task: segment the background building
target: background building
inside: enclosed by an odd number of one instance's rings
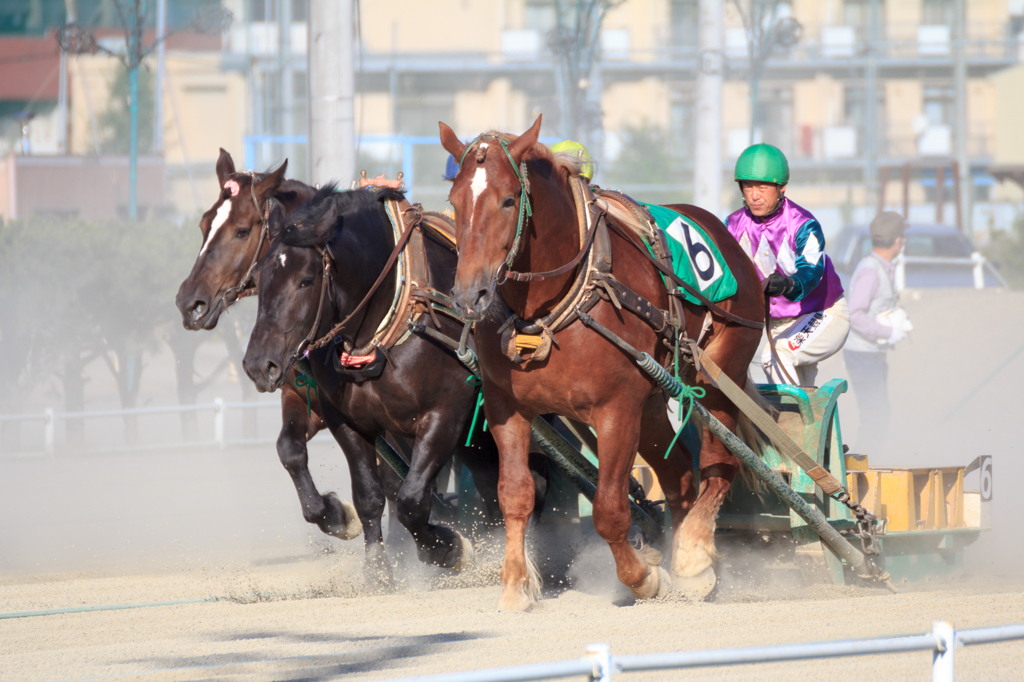
[[[1022,197],[1018,185],[997,182],[989,168],[1024,165],[1024,138],[1017,126],[1024,3],[1017,0],[704,0],[722,15],[720,62],[723,82],[720,110],[723,212],[737,205],[738,196],[728,178],[733,160],[751,138],[751,78],[758,77],[758,113],[752,137],[783,148],[794,167],[790,194],[816,210],[829,234],[848,221],[868,219],[876,207],[880,169],[897,169],[907,161],[958,159],[969,172],[963,198],[972,204],[967,225],[977,237],[1011,223]],[[570,127],[564,115],[566,80],[558,62],[559,11],[576,5],[570,0],[397,0],[387,3],[354,2],[353,41],[357,166],[371,173],[404,171],[416,198],[433,207],[442,203],[448,191],[440,177],[445,155],[436,140],[438,119],[468,138],[490,128],[519,133],[543,113],[543,137],[557,139],[574,129],[599,161],[598,180],[649,199],[692,199],[699,68],[709,57],[698,49],[700,0],[631,0],[611,5],[595,35],[595,61],[579,82],[582,104]],[[204,209],[214,194],[213,165],[221,146],[232,152],[238,165],[262,170],[289,158],[291,176],[308,180],[308,0],[224,0],[234,19],[227,34],[212,37],[186,29],[168,39],[160,67],[156,51],[148,58],[142,86],[160,94],[149,106],[151,131],[140,150],[162,156],[165,180],[154,210],[187,214]],[[0,11],[0,151],[10,154],[123,155],[123,134],[117,115],[123,69],[115,58],[103,55],[66,57],[63,70],[53,31],[67,18],[64,0],[9,0]],[[124,42],[115,0],[77,0],[77,21],[94,29],[98,42],[115,49]],[[797,42],[776,48],[752,70],[747,15],[765,14],[764,27],[796,21]],[[914,170],[910,192],[913,215],[931,216],[936,192],[933,171]],[[166,22],[169,29],[187,27],[200,1],[168,0]],[[899,171],[891,171],[885,197],[894,206],[900,201]],[[145,43],[154,39],[158,3],[150,3]],[[62,119],[61,72],[66,79],[67,119]],[[945,201],[954,202],[951,172],[946,172]],[[31,113],[27,147],[22,139],[24,113]]]

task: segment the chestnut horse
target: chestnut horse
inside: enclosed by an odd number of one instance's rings
[[[243,292],[247,283],[242,281],[271,244],[267,211],[268,201],[274,198],[286,212],[292,212],[315,195],[315,188],[295,180],[285,179],[287,161],[273,172],[263,174],[236,172],[233,158],[222,148],[216,166],[220,192],[217,200],[200,220],[203,243],[191,272],[181,285],[176,300],[185,328],[192,330],[215,328],[220,316]],[[282,427],[277,443],[278,458],[290,475],[296,488],[305,520],[318,526],[324,533],[346,540],[358,536],[360,522],[352,505],[333,494],[322,495],[317,489],[308,467],[307,441],[326,426],[321,418],[315,391],[310,392],[311,406],[307,404],[306,391],[295,387],[295,372],[282,388]],[[255,289],[249,288],[243,293],[252,293]]]
[[[506,544],[499,609],[529,610],[539,593],[524,550],[524,534],[533,503],[527,462],[531,420],[539,414],[556,413],[587,423],[597,431],[600,467],[592,514],[596,532],[610,545],[619,579],[638,598],[654,597],[670,588],[657,553],[636,550],[627,539],[630,523],[627,495],[630,471],[637,451],[653,467],[664,490],[675,533],[671,567],[677,587],[703,598],[714,587],[714,533],[717,511],[739,468],[739,460],[704,428],[697,489],[690,455],[677,443],[671,457],[664,454],[674,434],[667,415],[664,393],[624,352],[578,320],[555,334],[548,359],[519,365],[509,359],[501,342],[502,316],[497,313],[499,295],[510,310],[529,322],[546,314],[569,293],[582,266],[536,281],[514,282],[507,270],[553,272],[572,262],[581,248],[576,207],[569,183],[578,174],[579,162],[551,152],[538,142],[541,117],[520,137],[494,132],[482,135],[467,146],[445,123],[440,123],[441,144],[461,163],[449,197],[455,211],[459,257],[453,296],[466,320],[474,320],[487,418],[500,452],[499,499],[506,523]],[[713,316],[710,330],[700,337],[707,309],[683,301],[685,331],[739,386],[746,386],[748,365],[758,345],[761,330]],[[698,208],[690,212],[717,245],[738,282],[738,293],[720,303],[722,309],[748,320],[763,321],[762,289],[751,261],[716,218]],[[628,229],[610,230],[613,277],[662,310],[669,309],[668,293],[638,236]],[[602,298],[589,313],[593,319],[665,366],[672,353],[647,323]],[[707,390],[701,403],[730,429],[736,429],[738,409],[690,368],[686,381]],[[527,199],[532,203],[532,217],[522,210]],[[514,262],[502,267],[515,247]]]

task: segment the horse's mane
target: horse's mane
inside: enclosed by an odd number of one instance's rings
[[[337,220],[329,221],[324,219],[329,210],[334,209],[336,215],[351,216],[365,212],[377,215],[382,202],[389,199],[401,200],[405,197],[402,192],[389,188],[362,190],[338,191],[336,182],[330,182],[319,189],[314,196],[295,213],[281,237],[282,242],[287,245],[304,247],[325,246],[334,234]]]
[[[538,142],[525,152],[522,159],[533,164],[544,176],[553,173],[565,183],[571,178],[579,176],[584,162],[577,154],[570,152],[564,152],[552,153],[548,147]],[[610,208],[609,213],[613,214],[619,224],[633,232],[642,240],[650,242],[654,239],[651,227],[644,221],[638,220],[630,213],[623,211],[616,205]],[[507,140],[516,138],[505,134],[495,132],[490,134],[502,136]]]

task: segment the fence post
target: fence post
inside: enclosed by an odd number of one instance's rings
[[[215,407],[214,422],[214,440],[222,450],[226,447],[224,432],[224,420],[225,406],[223,398],[217,397],[213,402]]]
[[[589,678],[590,682],[611,682],[612,676],[610,645],[603,643],[587,645],[585,650],[588,658],[593,662],[594,668]]]
[[[44,435],[44,450],[47,455],[53,455],[55,450],[55,413],[53,408],[45,408],[44,412],[45,416]]]
[[[953,627],[949,622],[941,621],[934,621],[932,632],[942,649],[933,652],[932,682],[953,682],[955,671],[954,665],[955,635]]]
[[[985,259],[983,255],[976,251],[971,253],[971,259],[974,263],[973,268],[973,273],[974,289],[983,289],[985,285],[984,280],[984,269]]]

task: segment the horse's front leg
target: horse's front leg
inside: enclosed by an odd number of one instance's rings
[[[277,443],[279,459],[292,479],[299,497],[304,519],[308,522],[316,524],[326,534],[345,540],[357,537],[362,529],[356,510],[349,502],[341,500],[333,493],[321,495],[315,485],[308,467],[307,441],[322,427],[319,419],[312,419],[308,413],[305,397],[298,394],[287,385],[282,390],[282,427]]]
[[[422,562],[456,570],[461,570],[472,565],[475,558],[471,543],[461,533],[448,527],[429,523],[433,483],[441,468],[450,460],[461,430],[452,428],[457,418],[449,409],[423,415],[419,424],[409,472],[398,496],[397,507],[398,520],[412,535],[416,543],[418,557]]]
[[[484,384],[485,408],[490,430],[499,450],[498,498],[505,522],[506,542],[504,559],[501,570],[502,591],[497,605],[500,610],[527,611],[535,604],[540,595],[541,582],[539,572],[526,554],[525,541],[526,529],[535,504],[535,483],[529,467],[530,420],[519,412],[514,399],[497,390],[490,390]]]
[[[386,499],[383,484],[378,474],[375,442],[354,430],[343,422],[332,406],[324,404],[324,417],[348,462],[352,487],[352,496],[356,511],[363,526],[365,547],[364,576],[369,584],[379,584],[390,588],[392,581],[392,571],[383,544],[382,517]]]
[[[638,598],[649,598],[665,594],[672,588],[668,574],[661,566],[661,553],[647,545],[638,551],[627,541],[631,520],[628,497],[629,476],[637,450],[641,421],[638,417],[636,406],[617,402],[594,411],[592,424],[597,432],[600,464],[597,489],[593,505],[593,519],[596,532],[607,542],[615,560],[618,579]]]

